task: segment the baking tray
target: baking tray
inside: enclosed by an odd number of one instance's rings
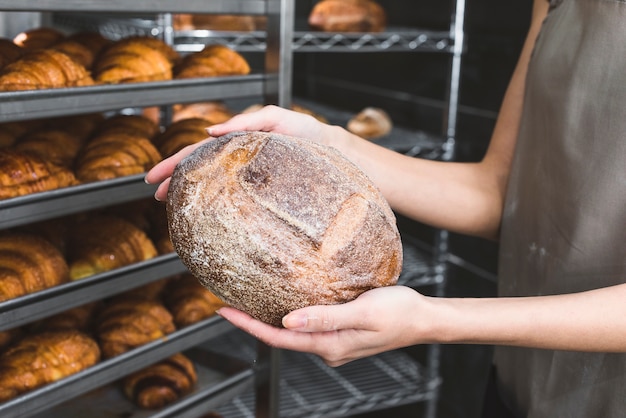
[[[33,416],[37,418],[59,418],[78,417],[101,418],[142,418],[199,416],[198,411],[205,413],[220,406],[224,401],[224,397],[230,398],[251,389],[254,383],[254,373],[250,364],[229,356],[222,355],[198,348],[194,348],[183,352],[195,365],[198,380],[192,391],[173,404],[159,409],[142,409],[137,406],[123,394],[122,385],[119,381],[102,387],[45,412]]]

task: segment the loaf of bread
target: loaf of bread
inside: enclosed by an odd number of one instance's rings
[[[0,357],[0,403],[9,400],[21,394],[61,379],[85,369],[97,363],[100,358],[100,351],[96,341],[84,334],[74,330],[67,331],[47,332],[27,336],[5,351]]]
[[[225,305],[217,296],[201,285],[198,279],[189,274],[186,274],[181,277],[173,279],[169,282],[164,295],[164,303],[173,316],[174,322],[179,329],[213,316],[218,309]]]
[[[25,55],[4,67],[0,72],[0,91],[12,91],[42,89],[83,86],[93,85],[94,82],[90,74],[83,65],[79,64],[66,54],[53,49],[38,49]]]
[[[172,174],[167,203],[169,230],[174,247],[191,273],[224,302],[270,324],[280,325],[282,316],[295,309],[316,304],[337,304],[352,300],[364,291],[377,287],[396,284],[402,265],[402,247],[393,212],[379,191],[361,171],[335,150],[306,140],[262,132],[238,132],[210,141],[200,147],[178,165]]]
[[[122,297],[111,301],[102,309],[96,320],[96,333],[104,358],[111,358],[154,340],[165,337],[176,329],[171,314],[160,302],[142,299],[135,299]]]
[[[375,139],[381,137],[390,133],[392,129],[393,124],[389,114],[382,109],[374,107],[366,107],[349,120],[347,124],[347,128],[350,132],[367,139]]]
[[[145,409],[158,409],[177,401],[192,390],[197,381],[195,366],[185,355],[178,353],[166,359],[130,375],[123,379],[123,389],[126,396],[138,406]]]
[[[105,48],[98,56],[93,65],[94,78],[98,83],[109,84],[168,80],[172,78],[172,68],[179,58],[178,53],[171,47],[164,42],[155,38],[138,36],[126,38],[116,42]]]
[[[46,27],[37,27],[22,32],[14,37],[13,42],[17,45],[28,50],[35,50],[47,48],[64,39],[67,36],[62,32],[54,28]]]
[[[27,195],[32,193],[51,190],[66,187],[77,184],[77,181],[72,171],[65,167],[53,164],[34,155],[3,148],[0,151],[0,200],[20,196]]]
[[[24,50],[17,45],[12,41],[8,39],[0,38],[0,69],[9,64],[15,61],[23,54]]]
[[[309,25],[314,29],[327,32],[381,32],[385,30],[387,18],[385,10],[376,2],[372,0],[322,0],[314,6],[308,18]]]
[[[130,133],[119,133],[117,134],[100,134],[88,142],[82,149],[76,159],[75,173],[78,180],[85,182],[101,181],[145,172],[162,160],[161,155],[150,139],[143,136]]]
[[[250,66],[244,57],[239,53],[224,45],[217,45],[208,45],[201,51],[192,53],[186,56],[181,60],[180,64],[175,67],[175,72],[174,77],[178,79],[205,77],[211,77],[235,75],[245,75],[250,73]]]
[[[69,274],[71,279],[75,280],[108,271],[155,257],[157,253],[156,249],[146,233],[125,219],[108,215],[90,214],[89,216],[76,222],[69,237],[67,257],[69,265]]]

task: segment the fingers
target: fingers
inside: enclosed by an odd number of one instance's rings
[[[345,329],[351,329],[362,330],[367,322],[368,313],[363,311],[356,301],[352,301],[344,304],[325,306],[315,306],[299,309],[290,313],[283,318],[283,326],[288,329],[295,330],[302,332],[320,332],[335,331]]]
[[[221,136],[234,131],[272,131],[275,126],[274,120],[278,118],[272,116],[275,112],[280,112],[280,108],[270,105],[262,108],[256,111],[248,113],[236,115],[224,123],[213,125],[206,130],[208,134],[215,137]]]

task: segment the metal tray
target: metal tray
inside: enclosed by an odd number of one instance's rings
[[[153,341],[115,357],[101,362],[83,371],[29,392],[7,402],[0,404],[0,415],[4,418],[24,418],[47,410],[95,389],[113,382],[124,376],[136,371],[174,354],[188,349],[208,340],[219,336],[234,328],[228,322],[219,317],[215,316],[208,319],[178,330],[170,334],[165,338]]]

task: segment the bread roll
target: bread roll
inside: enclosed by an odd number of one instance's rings
[[[375,139],[384,136],[391,132],[393,125],[391,118],[385,111],[379,108],[371,107],[366,107],[348,121],[347,126],[348,131],[367,139]]]
[[[311,27],[317,30],[329,32],[382,32],[386,26],[386,14],[383,8],[376,2],[372,0],[323,0],[316,4],[309,15],[308,22]]]
[[[394,215],[382,195],[362,172],[335,150],[302,139],[262,132],[238,132],[207,142],[180,163],[172,174],[167,205],[170,235],[174,247],[189,270],[210,290],[226,303],[272,325],[280,325],[282,316],[295,309],[315,304],[336,304],[350,301],[366,290],[396,284],[402,266],[402,247]]]

